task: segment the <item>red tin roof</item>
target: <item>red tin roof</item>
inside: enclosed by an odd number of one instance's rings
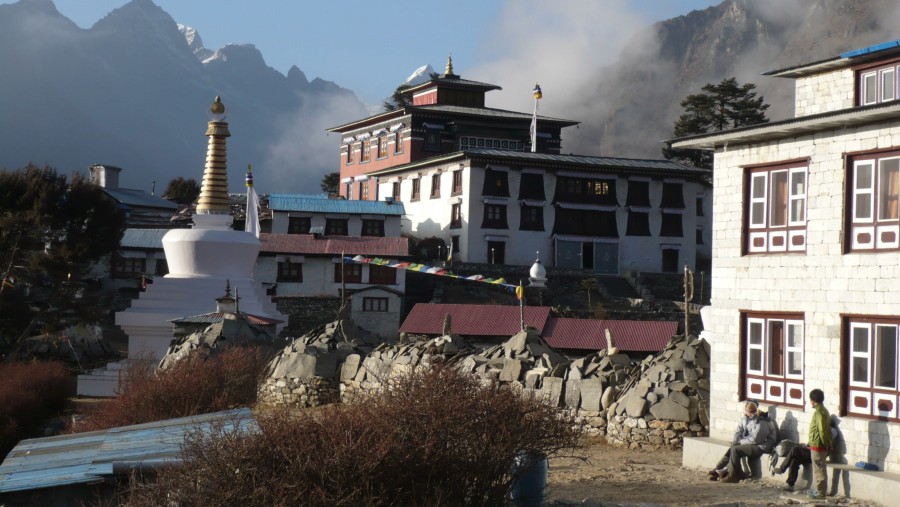
[[[621,351],[648,352],[658,352],[665,348],[669,340],[677,331],[678,322],[669,321],[598,320],[564,318],[550,318],[542,335],[550,346],[558,349],[597,350],[607,347],[604,330],[609,329],[615,344]]]
[[[361,255],[372,256],[409,257],[409,239],[401,237],[363,237],[341,236],[321,236],[317,238],[310,234],[268,234],[264,233],[260,235],[261,253],[321,255]]]
[[[400,331],[405,333],[439,335],[443,332],[444,315],[450,313],[452,320],[451,326],[453,334],[475,336],[498,336],[508,338],[521,330],[520,311],[519,306],[447,304],[420,303],[415,305],[401,326]],[[533,327],[540,333],[544,328],[549,317],[550,307],[532,307],[524,308],[526,325]]]

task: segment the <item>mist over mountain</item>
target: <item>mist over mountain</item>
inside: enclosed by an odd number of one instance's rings
[[[150,0],[135,0],[111,12],[89,29],[82,29],[60,14],[51,0],[24,0],[16,4],[0,5],[0,166],[15,170],[30,162],[54,167],[62,172],[85,171],[90,164],[101,163],[123,167],[122,186],[149,190],[154,180],[159,193],[170,179],[179,176],[201,179],[205,160],[207,110],[217,93],[226,105],[231,134],[228,148],[231,191],[241,191],[246,164],[253,163],[257,188],[262,194],[274,191],[318,192],[321,175],[335,169],[335,150],[339,140],[326,135],[325,128],[366,115],[365,107],[351,91],[317,78],[309,81],[299,68],[291,68],[286,77],[266,64],[261,53],[251,44],[229,45],[214,51],[203,47],[198,33],[189,27],[179,27],[169,15]]]
[[[205,158],[207,109],[217,93],[226,105],[232,135],[228,145],[231,191],[241,191],[245,165],[253,163],[258,192],[318,192],[322,174],[337,170],[337,137],[324,129],[373,114],[350,91],[318,78],[310,80],[296,65],[285,75],[268,66],[259,50],[250,43],[212,49],[204,47],[198,31],[179,24],[150,0],[135,0],[115,10],[88,29],[82,29],[59,13],[51,0],[26,0],[0,7],[0,167],[19,168],[29,162],[51,165],[62,172],[83,171],[93,162],[122,166],[122,186],[148,190],[155,180],[158,192],[176,175],[201,179]],[[661,140],[669,138],[683,97],[730,76],[755,84],[770,105],[769,118],[780,119],[793,115],[793,81],[760,76],[761,72],[832,57],[844,51],[899,38],[900,4],[890,0],[727,0],[718,5],[647,26],[621,7],[622,2],[579,2],[531,6],[545,9],[539,17],[516,2],[508,4],[483,44],[493,49],[485,60],[463,70],[464,78],[499,84],[505,88],[488,96],[489,106],[529,112],[532,86],[538,75],[545,94],[541,114],[581,121],[581,126],[563,131],[564,152],[661,159]],[[422,67],[410,79],[425,77],[432,68]],[[560,26],[579,37],[560,37]]]
[[[627,43],[617,62],[586,79],[574,80],[572,90],[562,92],[561,116],[584,122],[576,129],[567,129],[563,147],[566,152],[615,156],[661,158],[661,140],[671,138],[673,124],[682,111],[680,103],[688,94],[700,92],[703,85],[734,76],[742,83],[755,83],[759,94],[772,106],[767,113],[772,121],[793,116],[794,80],[761,76],[763,72],[834,57],[845,51],[900,38],[900,31],[895,28],[900,17],[900,4],[890,0],[727,0],[718,5],[661,22],[641,32]]]

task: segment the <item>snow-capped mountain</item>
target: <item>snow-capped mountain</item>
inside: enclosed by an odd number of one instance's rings
[[[429,80],[431,75],[435,73],[433,67],[430,64],[417,68],[402,84],[406,86],[415,86]]]
[[[246,164],[253,163],[258,192],[285,191],[318,192],[322,174],[338,169],[334,161],[338,140],[325,134],[325,128],[367,115],[364,107],[352,92],[318,78],[309,81],[296,66],[285,75],[267,65],[261,53],[251,44],[227,46],[214,51],[205,48],[196,30],[179,25],[151,0],[134,0],[111,12],[89,29],[82,29],[60,14],[51,0],[25,0],[0,7],[0,166],[16,170],[29,162],[51,166],[63,173],[86,170],[91,163],[122,166],[122,186],[149,190],[155,180],[159,189],[176,176],[202,178],[205,157],[207,109],[218,94],[228,109],[231,134],[228,149],[231,189],[241,191]]]

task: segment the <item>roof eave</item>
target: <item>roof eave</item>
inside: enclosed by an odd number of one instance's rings
[[[391,111],[387,111],[359,120],[326,129],[327,132],[344,132],[365,126],[370,123],[374,123],[380,121],[384,121],[392,116],[392,115],[401,116],[408,114],[406,108],[402,107]]]

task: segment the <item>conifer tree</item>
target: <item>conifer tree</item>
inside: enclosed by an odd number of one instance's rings
[[[751,83],[739,84],[733,76],[715,84],[709,83],[702,87],[703,93],[689,95],[680,103],[684,111],[674,124],[673,136],[677,138],[714,132],[768,122],[765,112],[769,107],[755,91],[756,85]],[[710,151],[686,149],[674,149],[668,146],[662,149],[664,158],[685,162],[698,167],[713,169],[713,155]]]

